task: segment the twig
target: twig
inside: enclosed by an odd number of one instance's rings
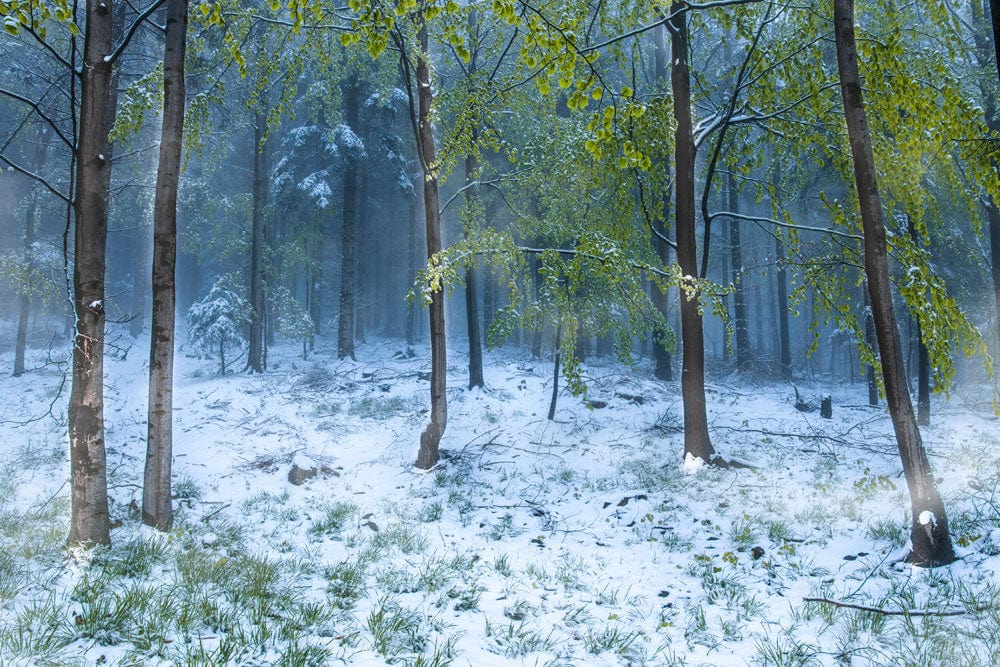
[[[222,505],[211,512],[202,517],[201,520],[206,523],[214,516],[219,513],[226,508],[230,507],[231,503],[227,503]]]
[[[836,607],[853,609],[886,615],[895,616],[936,617],[943,617],[958,616],[987,611],[992,611],[1000,608],[995,605],[982,605],[968,609],[936,610],[917,610],[901,609],[895,610],[851,603],[826,598],[810,597],[804,597],[803,602],[810,602],[828,604]]]

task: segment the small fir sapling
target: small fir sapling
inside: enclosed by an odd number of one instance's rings
[[[243,340],[245,328],[249,322],[249,317],[251,308],[247,300],[228,286],[229,281],[222,277],[213,286],[207,295],[193,304],[188,312],[189,329],[188,336],[194,350],[201,358],[210,358],[217,353],[220,361],[220,374],[226,374],[226,347]]]

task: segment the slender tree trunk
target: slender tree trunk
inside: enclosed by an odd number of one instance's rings
[[[429,60],[430,56],[427,26],[421,15],[418,33],[419,49],[416,67],[416,81],[418,108],[417,139],[422,170],[427,252],[428,260],[442,251],[442,240],[438,198],[438,181],[432,118],[433,95]],[[431,407],[430,422],[420,436],[420,446],[415,466],[428,470],[438,463],[439,455],[439,444],[447,425],[447,398],[446,387],[447,355],[446,351],[444,294],[441,288],[432,291],[429,309],[429,333],[431,341]]]
[[[86,0],[83,64],[80,70],[81,90],[76,172],[74,258],[73,282],[76,323],[73,357],[73,374],[68,417],[71,454],[71,521],[68,543],[72,545],[110,544],[106,457],[104,435],[103,353],[105,324],[104,277],[106,261],[107,213],[109,195],[106,172],[110,167],[107,156],[110,115],[109,101],[112,65],[104,60],[113,50],[113,5],[105,0]]]
[[[688,45],[687,12],[681,10],[685,6],[675,1],[671,6],[672,18],[667,26],[671,36],[672,71],[671,76],[676,127],[675,132],[675,182],[677,258],[685,280],[693,280],[698,276],[695,219],[695,149],[692,132],[690,82],[688,66]],[[699,311],[698,293],[687,293],[687,285],[682,285],[681,303],[682,365],[681,381],[684,410],[684,460],[691,458],[711,462],[716,454],[708,432],[704,379],[704,344],[702,316]]]
[[[24,290],[19,296],[18,323],[15,346],[15,357],[13,375],[18,376],[25,372],[25,355],[27,336],[32,302],[30,281],[35,271],[34,248],[36,233],[36,221],[38,213],[38,189],[32,186],[25,218],[25,227],[23,245],[23,257],[25,269],[29,282],[24,285]],[[41,174],[45,162],[48,143],[52,130],[44,124],[38,135],[38,143],[35,149],[33,169],[35,174]]]
[[[867,277],[887,399],[911,500],[911,551],[907,558],[908,562],[924,566],[944,565],[955,560],[946,513],[934,481],[906,386],[901,349],[892,300],[885,232],[869,131],[863,101],[854,28],[853,0],[834,0],[835,39],[843,102],[863,226],[865,272]]]
[[[167,0],[167,13],[164,64],[164,102],[153,221],[154,238],[152,273],[152,310],[147,444],[143,496],[143,523],[162,531],[168,531],[172,528],[171,481],[172,443],[172,405],[176,294],[175,279],[177,235],[176,212],[182,149],[185,96],[185,73],[184,68],[188,10],[188,0]]]
[[[554,358],[553,381],[553,388],[551,393],[550,404],[547,417],[550,421],[554,420],[557,404],[559,389],[559,385],[562,337],[562,323],[560,319],[556,329],[554,343]]]
[[[871,351],[873,355],[877,355],[876,345],[875,326],[869,288],[866,287],[864,293],[865,340],[865,344]],[[879,405],[879,398],[875,367],[872,365],[868,365],[866,372],[869,405],[874,407]]]
[[[338,358],[343,359],[349,357],[355,359],[354,341],[355,333],[356,277],[357,266],[356,255],[357,244],[356,229],[358,206],[358,178],[355,160],[348,158],[344,168],[343,183],[343,212],[341,277],[338,323]],[[344,108],[345,122],[354,131],[357,125],[358,85],[356,77],[351,77],[344,87]]]
[[[785,248],[782,238],[775,234],[775,248],[777,267],[777,311],[780,355],[779,355],[781,375],[783,379],[792,380],[787,290],[787,271],[785,253]]]
[[[131,239],[130,244],[133,252],[131,274],[131,296],[130,311],[132,318],[130,322],[130,334],[135,338],[142,334],[144,327],[143,323],[145,317],[146,299],[148,291],[144,279],[149,275],[147,271],[149,264],[146,229],[144,228],[130,232]]]
[[[911,314],[910,321],[915,334],[918,360],[917,367],[918,387],[917,410],[917,425],[926,426],[930,424],[930,387],[929,378],[930,374],[929,361],[929,354],[923,339],[921,326],[919,320]],[[911,217],[907,216],[909,234],[914,243],[918,242],[918,233]],[[913,346],[911,342],[911,350]]]
[[[541,295],[541,287],[542,277],[539,271],[539,261],[537,257],[533,255],[528,258],[528,265],[531,272],[532,286],[532,295],[533,299],[537,304]],[[544,327],[543,321],[536,322],[535,328],[532,334],[532,358],[541,358]]]
[[[267,191],[266,156],[263,140],[266,131],[267,115],[264,109],[259,109],[255,116],[253,152],[254,156],[252,199],[251,259],[250,266],[250,303],[251,309],[249,331],[249,347],[247,369],[252,373],[263,373],[265,369],[264,354],[264,343],[266,311],[266,299],[263,280],[265,235],[264,230],[264,208],[266,204]]]
[[[742,371],[750,370],[750,349],[745,281],[743,275],[743,265],[741,231],[739,222],[735,220],[730,220],[730,253],[734,290],[734,316],[737,370]],[[728,205],[731,212],[739,214],[739,200],[734,177],[731,171],[727,173],[727,183]]]
[[[407,256],[407,292],[412,287],[416,278],[417,268],[416,256],[417,252],[417,206],[416,192],[409,204],[409,226]],[[405,317],[404,332],[406,344],[412,346],[415,340],[415,314],[418,307],[418,300],[416,300],[407,306]]]
[[[1000,131],[1000,118],[997,113],[996,85],[1000,75],[1000,44],[997,40],[1000,35],[1000,0],[989,0],[989,26],[986,25],[986,0],[977,0],[970,3],[974,28],[973,40],[975,45],[974,54],[981,71],[988,67],[997,69],[997,78],[985,77],[980,86],[983,95],[982,104],[987,127],[994,134]],[[1000,343],[1000,210],[990,194],[986,194],[983,202],[987,217],[987,225],[990,243],[990,262],[996,312],[997,339]],[[1000,172],[1000,164],[993,158],[993,169]]]
[[[652,233],[653,248],[661,265],[666,266],[670,264],[670,247],[666,240],[667,235],[666,222],[671,216],[671,199],[669,189],[662,196],[662,219],[654,220],[654,229]],[[667,42],[668,31],[665,26],[659,25],[654,33],[655,43],[655,77],[662,89],[659,93],[665,95],[670,82],[669,53]],[[653,351],[655,364],[654,375],[657,379],[664,381],[673,381],[671,353],[664,341],[668,331],[663,329],[653,331]],[[669,327],[669,296],[667,291],[661,289],[654,283],[651,290],[651,299],[654,306],[663,318],[665,327]],[[662,169],[669,170],[669,165],[663,165]]]
[[[465,277],[465,288],[467,331],[469,347],[469,389],[484,386],[482,351],[482,338],[480,329],[479,310],[479,279],[478,272],[474,266],[466,270]],[[475,201],[477,195],[476,188],[470,186],[476,177],[478,166],[476,157],[471,154],[465,160],[466,183],[469,188],[464,192],[470,207]],[[467,238],[469,230],[466,229],[465,234]],[[475,130],[473,140],[475,143]]]

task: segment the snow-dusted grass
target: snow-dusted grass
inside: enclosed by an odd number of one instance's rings
[[[427,473],[411,468],[426,409],[426,354],[408,359],[398,341],[380,340],[359,347],[359,362],[340,362],[324,339],[306,362],[295,344],[270,351],[271,369],[264,376],[216,375],[214,363],[179,356],[175,400],[175,530],[162,536],[139,525],[144,444],[145,341],[107,361],[107,425],[114,546],[71,554],[62,548],[68,520],[66,435],[60,366],[46,365],[21,378],[1,378],[0,454],[0,664],[111,664],[464,665],[769,664],[987,665],[1000,663],[1000,608],[983,609],[1000,600],[1000,425],[974,393],[935,403],[934,425],[924,431],[963,560],[931,573],[905,566],[908,500],[886,414],[861,405],[862,386],[827,386],[819,379],[797,385],[806,398],[834,393],[834,420],[794,411],[791,386],[717,377],[709,390],[711,430],[720,453],[755,466],[749,469],[683,469],[678,388],[649,380],[650,371],[597,360],[585,368],[591,399],[608,403],[599,410],[563,394],[555,422],[546,421],[551,365],[514,349],[487,354],[487,390],[466,392],[461,354],[452,352],[449,420],[441,466]],[[945,612],[955,615],[885,614],[803,600],[819,596],[892,611]],[[322,472],[300,487],[287,478],[292,461],[312,461]],[[49,352],[32,355],[39,366]]]

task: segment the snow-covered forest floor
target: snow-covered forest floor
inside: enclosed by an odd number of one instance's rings
[[[717,450],[753,468],[683,471],[679,386],[652,381],[650,369],[594,359],[584,367],[591,406],[563,392],[554,423],[547,420],[552,364],[512,348],[486,354],[486,391],[465,391],[465,359],[452,348],[448,422],[441,467],[426,474],[412,467],[426,415],[428,358],[422,348],[408,359],[401,341],[380,339],[360,345],[358,362],[337,361],[333,342],[323,338],[307,361],[295,344],[271,349],[269,373],[217,375],[217,362],[178,355],[175,396],[175,531],[163,536],[142,527],[138,515],[145,441],[147,341],[106,359],[106,416],[114,547],[86,553],[65,553],[69,503],[64,370],[67,350],[32,349],[26,376],[0,379],[0,664],[244,664],[467,665],[769,664],[1000,665],[1000,426],[981,387],[934,400],[933,426],[923,430],[963,559],[949,567],[927,572],[900,563],[906,552],[908,501],[887,413],[867,407],[865,386],[818,378],[796,383],[804,399],[833,394],[833,420],[795,410],[792,385],[717,376],[709,386],[709,416]],[[293,462],[321,471],[299,487],[288,480]],[[819,597],[886,610],[883,614],[804,600]],[[0,350],[0,368],[11,368],[12,349]]]

